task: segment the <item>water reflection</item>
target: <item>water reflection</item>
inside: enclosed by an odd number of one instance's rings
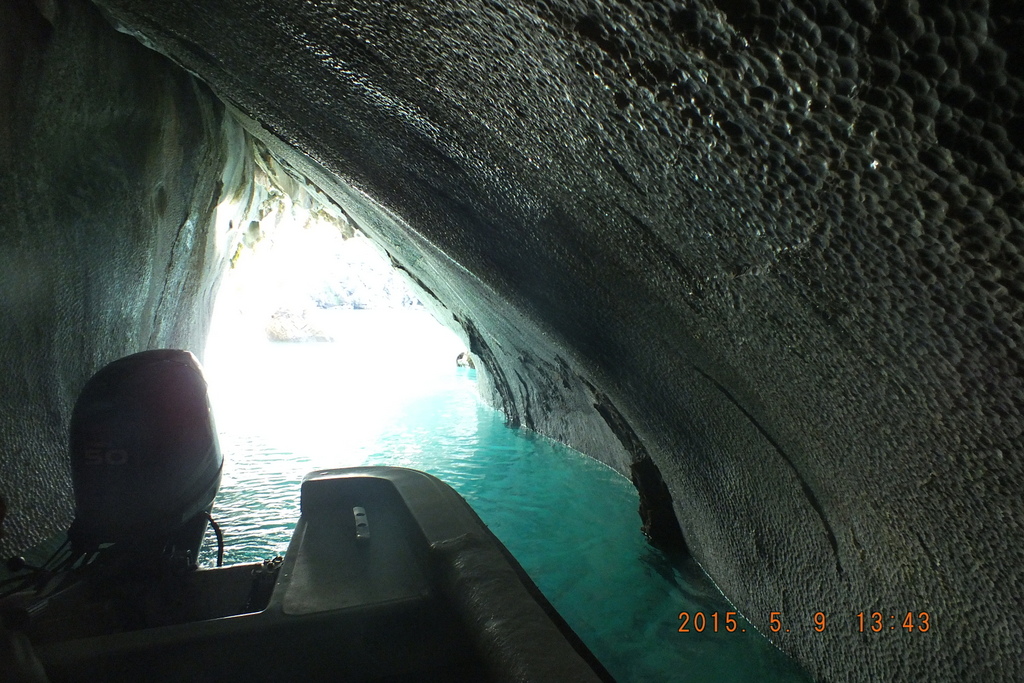
[[[746,624],[747,633],[678,633],[680,611],[724,614],[733,610],[695,564],[678,555],[663,554],[647,544],[640,533],[636,492],[627,480],[603,465],[528,431],[507,429],[502,416],[482,404],[475,393],[473,370],[453,367],[457,353],[439,343],[443,361],[430,368],[406,369],[404,356],[382,356],[390,362],[367,369],[361,349],[338,344],[262,344],[240,352],[237,347],[213,351],[207,363],[226,461],[224,483],[213,513],[222,521],[229,546],[225,556],[231,561],[258,560],[284,551],[298,515],[298,483],[309,470],[363,464],[398,465],[429,471],[457,489],[524,567],[542,591],[619,681],[765,682],[807,680],[796,666]],[[411,336],[425,344],[430,335],[396,328],[402,315],[359,317],[367,312],[353,311],[346,323],[352,330],[365,325],[382,346]]]

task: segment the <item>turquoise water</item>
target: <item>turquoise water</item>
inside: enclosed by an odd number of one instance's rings
[[[211,343],[206,364],[226,464],[223,484],[213,512],[225,531],[227,563],[260,560],[285,551],[298,514],[298,481],[313,469],[370,464],[405,466],[426,471],[454,486],[509,549],[550,601],[619,681],[765,682],[810,680],[799,668],[740,618],[737,631],[678,632],[680,611],[724,614],[734,610],[695,564],[651,549],[639,531],[636,492],[625,478],[588,457],[530,432],[506,428],[502,415],[482,404],[476,393],[474,371],[454,368],[460,344],[423,313],[349,310],[337,320],[342,339],[335,343],[277,344],[229,339]]]

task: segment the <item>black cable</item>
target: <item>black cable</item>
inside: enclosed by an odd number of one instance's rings
[[[40,581],[41,577],[51,575],[52,571],[49,567],[60,554],[64,551],[70,541],[66,537],[64,540],[45,562],[37,567],[27,565],[23,567],[31,572],[26,575],[24,574],[10,577],[0,580],[0,587],[5,587],[14,584],[19,584],[15,588],[7,590],[0,594],[0,598],[5,598],[15,593],[27,589]]]
[[[0,581],[0,587],[21,582],[23,584],[29,583],[32,579],[36,578],[33,576],[15,576],[9,577]],[[11,594],[18,592],[23,589],[20,585],[16,588],[8,592],[0,592],[0,598],[6,597]]]
[[[69,545],[70,541],[69,537],[65,537],[64,541],[63,541],[49,558],[41,565],[41,569],[46,570],[49,566],[60,554]]]
[[[0,582],[0,587],[5,587],[14,584],[18,584],[13,587],[0,592],[0,599],[4,599],[16,593],[27,590],[35,586],[38,588],[42,574],[49,575],[49,572],[45,572],[34,568],[29,574],[25,575],[9,577]]]
[[[209,511],[205,511],[204,513],[214,532],[217,539],[218,546],[217,563],[216,567],[220,567],[223,565],[224,545],[224,541],[222,532],[219,526],[213,518]]]

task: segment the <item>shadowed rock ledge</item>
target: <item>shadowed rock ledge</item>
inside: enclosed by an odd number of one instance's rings
[[[1021,677],[1019,591],[1022,580],[1021,407],[1024,92],[1020,10],[1010,2],[783,1],[454,3],[230,1],[216,4],[103,0],[112,18],[201,78],[236,113],[228,114],[206,86],[106,26],[81,2],[44,3],[52,23],[27,2],[8,3],[2,89],[2,302],[7,320],[0,341],[7,392],[0,407],[4,551],[22,547],[66,523],[68,508],[62,432],[74,393],[94,368],[147,345],[200,346],[210,295],[245,213],[258,203],[244,170],[257,138],[310,189],[343,209],[416,282],[423,302],[467,339],[488,396],[517,424],[551,435],[626,472],[646,457],[661,474],[687,545],[738,608],[767,633],[770,612],[781,612],[790,630],[770,637],[824,680],[1008,680]],[[857,633],[856,613],[931,614],[930,632]],[[217,227],[215,207],[238,198],[229,226]],[[813,632],[811,615],[828,614],[826,632]]]

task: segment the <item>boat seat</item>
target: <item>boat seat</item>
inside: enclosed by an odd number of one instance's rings
[[[431,594],[430,582],[425,572],[426,542],[395,486],[388,479],[369,477],[338,479],[308,479],[302,486],[302,513],[286,555],[294,560],[282,602],[284,614],[299,615],[340,609],[367,608],[382,604],[427,599]]]

